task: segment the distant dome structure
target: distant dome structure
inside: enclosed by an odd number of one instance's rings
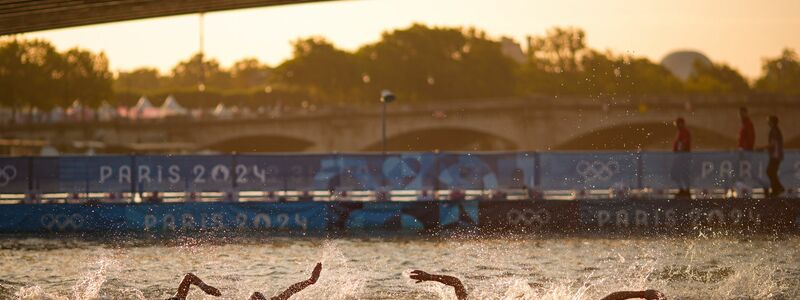
[[[703,65],[711,65],[712,63],[708,57],[697,51],[689,50],[673,51],[661,60],[661,65],[670,71],[675,76],[681,80],[686,81],[694,71],[695,61]]]

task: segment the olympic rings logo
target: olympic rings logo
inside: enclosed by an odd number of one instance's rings
[[[84,226],[85,220],[83,216],[79,214],[75,213],[70,215],[54,214],[46,214],[42,216],[40,220],[42,225],[49,230],[59,230],[61,231],[69,229],[77,230]]]
[[[576,166],[576,171],[584,180],[591,181],[598,180],[603,181],[607,181],[620,172],[619,164],[613,160],[609,160],[608,162],[598,161],[590,161],[580,160]]]
[[[528,226],[535,225],[539,226],[546,225],[550,220],[550,214],[544,209],[540,209],[536,210],[532,209],[512,209],[507,212],[507,219],[510,225],[524,225]]]
[[[15,166],[11,165],[7,165],[1,168],[0,169],[0,186],[4,186],[8,185],[11,181],[15,179],[17,175],[17,170]]]

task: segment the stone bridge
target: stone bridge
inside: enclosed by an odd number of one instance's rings
[[[796,101],[759,101],[743,98],[628,99],[614,103],[608,99],[549,97],[531,97],[527,98],[485,99],[430,105],[405,105],[400,101],[389,105],[387,115],[387,142],[389,151],[493,151],[516,150],[599,150],[668,149],[675,132],[670,123],[679,115],[685,118],[692,132],[695,149],[735,149],[739,126],[738,108],[745,105],[749,108],[756,127],[758,146],[766,143],[766,117],[771,114],[779,115],[786,144],[789,148],[800,148],[800,104]],[[2,128],[2,138],[45,140],[57,148],[67,148],[76,141],[95,141],[106,146],[98,152],[120,153],[209,152],[355,152],[381,151],[381,121],[380,106],[368,108],[331,108],[308,112],[297,112],[276,117],[190,120],[165,120],[145,122],[126,122],[40,124]]]

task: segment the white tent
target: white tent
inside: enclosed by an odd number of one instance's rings
[[[233,112],[222,104],[223,103],[219,103],[215,108],[213,112],[213,115],[218,118],[224,119],[228,119],[232,117],[233,116]]]
[[[65,113],[65,110],[59,106],[57,106],[50,110],[48,118],[50,122],[59,122],[63,121]]]
[[[87,120],[91,118],[93,113],[92,109],[85,107],[81,104],[79,100],[75,100],[66,111],[68,118],[72,120],[78,120],[82,121]]]
[[[130,117],[138,119],[155,118],[160,117],[160,111],[152,105],[152,104],[146,96],[142,96],[138,101],[136,105],[132,108],[130,113]]]
[[[160,108],[162,117],[175,116],[180,116],[188,114],[188,110],[180,105],[176,100],[174,96],[169,95],[161,106]]]
[[[97,110],[98,118],[101,121],[109,121],[115,118],[117,113],[116,109],[112,106],[106,101],[103,101]]]
[[[140,97],[137,103],[134,107],[134,109],[143,111],[143,110],[154,107],[146,96],[141,96],[143,97]]]

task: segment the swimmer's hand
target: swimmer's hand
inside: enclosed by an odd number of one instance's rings
[[[316,283],[320,275],[322,268],[322,263],[317,263],[314,269],[310,278],[308,279],[294,284],[288,288],[283,292],[277,296],[270,298],[273,300],[287,300],[293,295],[301,291],[307,287]],[[260,299],[264,298],[259,293],[255,293],[250,299]]]
[[[436,281],[454,288],[456,293],[457,299],[461,300],[465,300],[468,294],[465,288],[459,279],[455,277],[446,275],[440,275],[430,274],[420,270],[413,270],[409,276],[411,279],[416,280],[416,283],[420,283],[426,281]]]
[[[311,276],[308,280],[308,283],[313,284],[315,284],[320,276],[322,268],[322,264],[321,263],[317,263],[313,271]]]
[[[643,291],[643,298],[647,299],[648,300],[666,300],[666,296],[662,293],[656,290],[647,290]]]
[[[420,283],[426,281],[435,281],[435,277],[432,275],[423,271],[419,270],[415,270],[411,272],[410,278],[417,281],[416,282],[416,283]]]
[[[208,285],[204,283],[201,283],[201,284],[197,286],[207,294],[219,297],[221,294],[220,290],[215,287]]]
[[[659,300],[666,300],[666,296],[662,293],[656,290],[646,290],[642,291],[623,291],[615,292],[601,299],[602,300],[615,300],[636,299]]]

